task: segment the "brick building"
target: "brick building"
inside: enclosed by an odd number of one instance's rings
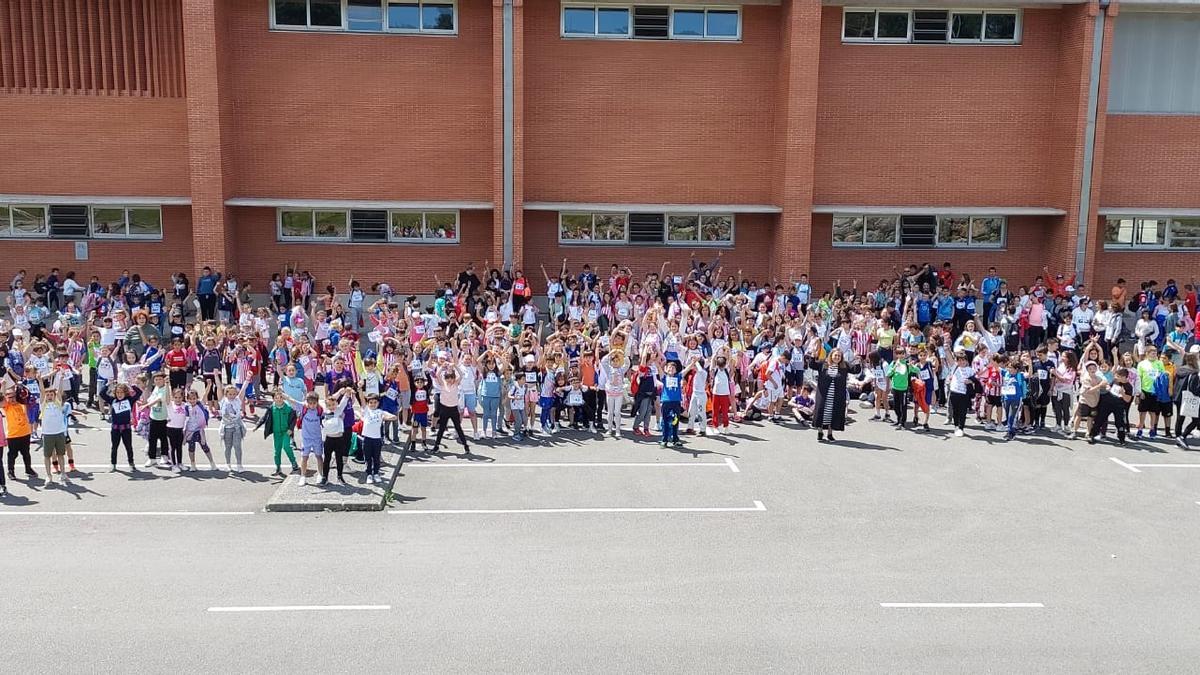
[[[510,262],[537,277],[537,265],[628,262],[638,273],[722,251],[726,271],[765,279],[809,273],[816,283],[876,278],[896,264],[948,260],[977,275],[993,264],[1012,280],[1029,281],[1045,264],[1105,286],[1114,276],[1186,279],[1200,260],[1200,2],[1087,2],[821,4],[813,0],[654,4],[526,0],[0,0],[0,277],[57,266],[109,279],[126,266],[160,282],[169,272],[211,265],[259,283],[292,262],[324,281],[387,279],[404,291],[423,291],[467,262]]]

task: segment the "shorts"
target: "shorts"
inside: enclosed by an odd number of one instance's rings
[[[43,436],[43,452],[46,457],[57,456],[61,456],[65,454],[66,446],[66,436],[64,432],[63,434],[48,434]]]
[[[429,420],[428,413],[413,413],[413,425],[423,428],[427,428],[429,425]]]
[[[804,372],[801,370],[789,370],[785,372],[784,383],[787,387],[800,387],[803,383]]]
[[[770,383],[765,384],[765,389],[769,402],[776,402],[782,398],[784,394],[784,389],[780,386],[774,385]]]
[[[1145,395],[1147,392],[1143,392],[1144,395],[1138,399],[1138,413],[1156,413],[1160,411],[1160,405],[1158,401],[1150,395]]]
[[[1080,419],[1088,419],[1092,417],[1094,413],[1094,409],[1093,407],[1083,403],[1079,403],[1077,411]]]
[[[988,395],[985,397],[987,405],[996,406],[1000,406],[1002,403],[1000,395]]]
[[[307,457],[313,455],[319,458],[323,458],[323,444],[319,442],[313,445],[304,445],[301,449],[301,457]]]
[[[477,395],[474,393],[463,393],[463,408],[473,414],[475,413],[477,402]]]
[[[399,392],[398,397],[398,403],[401,410],[408,410],[411,406],[411,400],[412,392],[407,390]]]
[[[1162,416],[1167,417],[1173,416],[1174,412],[1174,405],[1172,401],[1158,401],[1159,411]]]

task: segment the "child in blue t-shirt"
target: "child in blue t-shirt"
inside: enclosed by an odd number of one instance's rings
[[[662,427],[662,439],[661,444],[664,448],[670,443],[677,446],[682,445],[678,432],[680,416],[682,412],[682,391],[683,383],[682,378],[678,373],[678,366],[674,361],[666,363],[660,396]]]
[[[1002,375],[1001,395],[1007,426],[1006,441],[1014,438],[1016,434],[1016,427],[1021,411],[1022,401],[1026,393],[1026,384],[1025,375],[1022,371],[1022,365],[1016,358],[1010,358]]]

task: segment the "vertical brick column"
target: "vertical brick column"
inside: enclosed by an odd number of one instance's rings
[[[1096,115],[1096,135],[1093,154],[1091,199],[1087,213],[1079,217],[1089,219],[1084,269],[1080,271],[1084,277],[1093,297],[1105,297],[1104,291],[1115,279],[1097,269],[1097,260],[1103,249],[1105,219],[1098,215],[1101,198],[1107,113],[1107,101],[1109,89],[1114,31],[1120,4],[1115,1],[1105,10],[1096,7],[1098,11],[1108,11],[1103,36],[1101,55],[1100,84]]]
[[[812,207],[820,46],[821,0],[784,0],[782,8],[781,42],[776,114],[777,140],[776,159],[778,182],[776,200],[783,212],[778,216],[774,232],[770,267],[772,275],[784,280],[809,271],[811,248]]]
[[[189,158],[194,262],[197,269],[206,265],[224,272],[235,271],[236,265],[232,213],[224,204],[230,175],[230,156],[227,146],[228,123],[231,118],[222,88],[225,79],[222,37],[226,32],[224,0],[182,0],[186,77]]]
[[[503,0],[493,0],[493,65],[492,70],[493,92],[493,185],[494,221],[492,254],[493,266],[499,268],[504,260],[504,132],[505,128],[504,103],[504,57]],[[513,99],[513,255],[513,265],[521,265],[523,250],[523,0],[512,0],[513,33],[512,37]]]

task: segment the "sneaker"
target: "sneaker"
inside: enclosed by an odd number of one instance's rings
[[[171,470],[173,473],[180,474],[183,472],[183,468],[179,465],[171,465]]]
[[[1143,431],[1142,429],[1138,429],[1135,434],[1135,438],[1140,439],[1143,437]]]
[[[962,429],[955,429],[954,434],[955,437],[963,437],[964,433]]]
[[[718,428],[714,427],[704,432],[709,436],[719,436],[721,432]]]
[[[110,472],[116,472],[117,470],[117,466],[114,462],[114,464],[111,464]]]
[[[1151,429],[1149,432],[1149,438],[1156,438],[1157,436],[1157,429]]]
[[[0,486],[0,498],[6,497],[8,496],[8,492],[5,486],[1,485]]]
[[[147,461],[143,464],[143,468],[149,468],[155,466],[156,462],[152,459],[147,459]]]
[[[210,460],[210,470],[216,472],[218,469],[217,465],[214,462]]]
[[[993,431],[995,430],[995,426],[993,422],[989,421],[984,424],[984,427],[985,431]]]
[[[236,466],[236,471],[240,473],[240,472],[244,472],[244,470],[243,466],[239,461]]]
[[[1190,449],[1186,441],[1183,437],[1177,437],[1175,440],[1175,444],[1179,447],[1185,450],[1189,450]]]
[[[298,484],[301,486],[305,486],[307,484],[307,480],[305,476],[304,475],[300,475],[298,480]]]

